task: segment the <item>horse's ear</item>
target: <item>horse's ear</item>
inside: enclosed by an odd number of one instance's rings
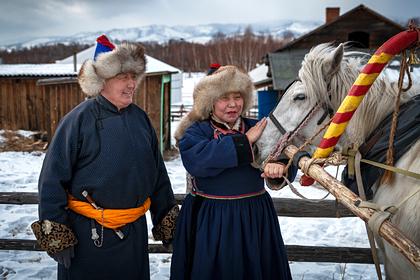
[[[326,59],[324,64],[323,67],[324,76],[329,80],[333,75],[339,71],[341,63],[344,53],[344,45],[341,43],[334,51],[330,53]]]

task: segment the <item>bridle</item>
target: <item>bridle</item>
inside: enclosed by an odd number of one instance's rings
[[[319,110],[320,108],[324,109],[324,113],[323,114],[317,122],[317,125],[320,125],[326,118],[328,116],[332,117],[334,112],[332,108],[328,105],[322,105],[321,103],[317,103],[307,114],[293,131],[289,131],[292,136],[296,131],[301,129],[303,124],[306,122],[310,119],[311,119],[315,112]],[[285,128],[284,128],[274,115],[274,112],[277,107],[278,103],[282,100],[280,98],[277,104],[274,108],[269,114],[269,118],[280,132],[284,136],[287,132]],[[300,79],[296,79],[293,81],[285,88],[284,93],[286,93],[289,88],[293,85],[295,84],[295,82],[301,81]],[[330,94],[329,97],[331,98]]]
[[[287,131],[281,124],[278,119],[274,116],[274,112],[277,106],[281,99],[279,99],[278,103],[274,108],[269,114],[269,118],[273,123],[277,129],[282,135],[275,147],[268,157],[269,158],[277,157],[288,144],[296,137],[300,138],[301,141],[305,142],[305,139],[299,134],[300,130],[306,126],[313,117],[320,109],[325,110],[323,114],[317,122],[317,125],[320,125],[329,115],[330,119],[333,115],[334,111],[330,106],[326,104],[318,103],[313,107],[296,127],[293,131]],[[301,79],[295,79],[285,88],[284,93],[286,93],[289,88],[298,81]],[[330,87],[329,82],[327,88],[328,89],[329,97],[331,100]]]

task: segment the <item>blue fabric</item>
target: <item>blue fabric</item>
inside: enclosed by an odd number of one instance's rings
[[[271,198],[267,192],[262,195],[234,200],[204,199],[198,210],[196,222],[192,220],[194,200],[198,198],[188,194],[184,202],[177,222],[171,268],[171,280],[188,279],[188,255],[191,233],[191,225],[196,223],[195,240],[195,245],[191,275],[191,279],[291,279],[287,256],[281,234],[277,216]],[[197,188],[207,194],[224,195],[234,195],[258,191],[264,189],[264,182],[260,176],[261,172],[251,166],[249,162],[238,162],[238,156],[232,139],[233,135],[225,135],[215,140],[213,136],[213,129],[208,121],[194,123],[188,130],[178,144],[185,168],[194,176]],[[251,120],[245,120],[246,130],[256,123]]]
[[[59,279],[119,279],[123,270],[125,279],[149,279],[149,274],[147,225],[144,217],[121,228],[125,236],[124,240],[120,240],[112,230],[104,229],[104,239],[102,248],[95,247],[91,239],[91,220],[66,209],[68,191],[79,200],[86,201],[81,194],[83,190],[87,190],[99,206],[105,208],[131,208],[141,206],[147,198],[151,198],[151,214],[154,225],[158,224],[175,203],[169,179],[157,143],[155,133],[145,113],[133,104],[120,111],[103,97],[99,96],[95,99],[87,100],[79,105],[63,118],[48,149],[41,172],[39,182],[39,210],[40,220],[50,220],[68,225],[74,232],[79,242],[75,247],[75,255],[69,270],[59,266]],[[97,230],[100,235],[100,225],[96,224]]]
[[[239,133],[235,135],[221,135],[215,140],[213,135],[214,129],[208,121],[202,121],[194,124],[186,130],[184,137],[179,141],[179,147],[183,163],[186,169],[195,179],[195,183],[198,189],[206,194],[217,195],[237,195],[261,191],[264,187],[264,181],[260,176],[261,172],[250,165],[252,158],[247,162],[238,162],[238,158],[237,151],[233,137],[239,137]],[[257,122],[254,120],[245,120],[245,124],[248,128]],[[249,145],[248,149],[252,149]]]
[[[112,48],[109,47],[98,42],[96,46],[94,56],[94,60],[96,60],[96,59],[99,54],[107,52],[112,51]]]

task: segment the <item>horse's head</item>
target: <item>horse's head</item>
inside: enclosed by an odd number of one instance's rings
[[[261,137],[256,143],[257,153],[255,158],[255,162],[258,166],[267,158],[273,148],[282,136],[288,132],[292,134],[297,131],[297,135],[290,140],[290,144],[298,145],[302,144],[304,140],[310,138],[322,126],[329,120],[329,116],[335,111],[333,105],[336,98],[331,91],[331,83],[332,77],[339,71],[343,55],[344,49],[342,44],[337,49],[324,44],[314,48],[306,55],[299,73],[299,79],[294,82],[286,91],[275,108],[272,112],[267,125]],[[319,143],[321,135],[314,139],[314,143]]]

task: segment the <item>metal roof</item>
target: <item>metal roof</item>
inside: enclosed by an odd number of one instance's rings
[[[67,64],[0,64],[0,77],[50,77],[77,76],[77,72],[74,72],[73,65]]]
[[[273,89],[278,90],[284,89],[291,82],[297,78],[300,67],[303,59],[308,50],[296,50],[291,52],[287,51],[276,53],[269,53],[268,55],[271,75],[272,75],[273,85]]]

